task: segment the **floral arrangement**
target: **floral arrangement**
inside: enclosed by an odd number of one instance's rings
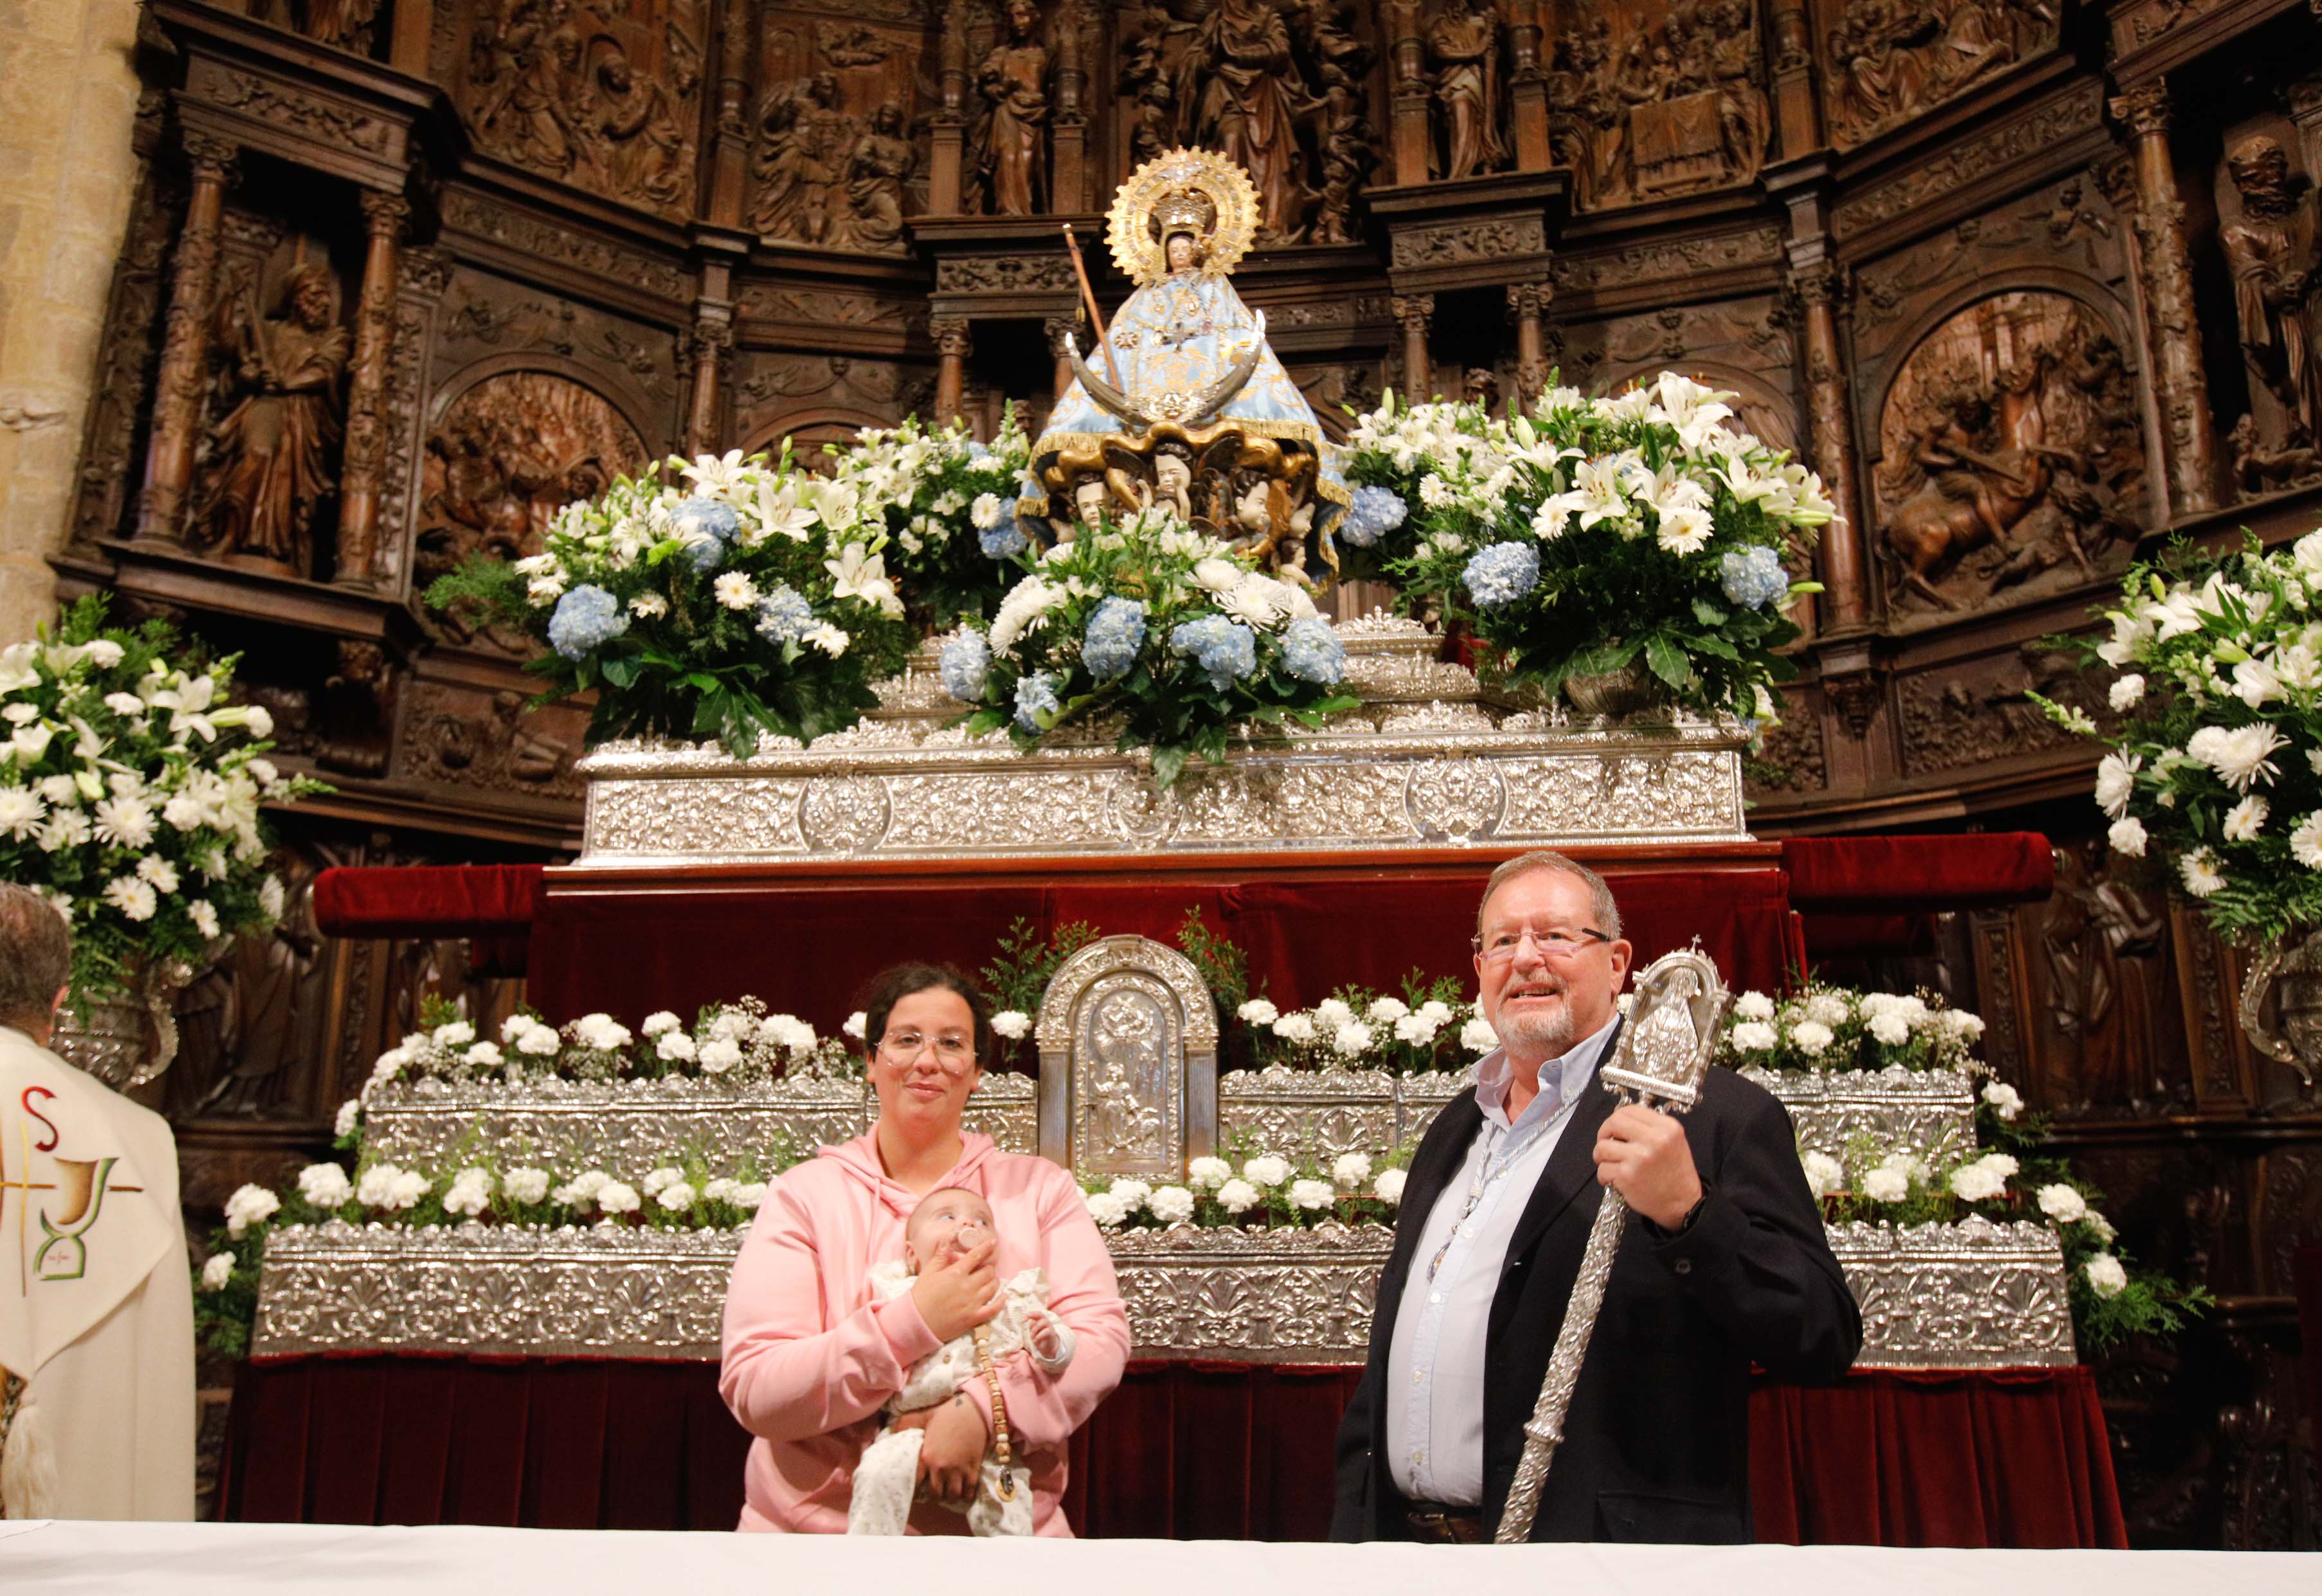
[[[1058,729],[1111,717],[1119,720],[1118,748],[1150,747],[1156,785],[1170,787],[1190,756],[1222,761],[1231,732],[1251,725],[1317,724],[1358,702],[1338,689],[1344,674],[1344,648],[1303,588],[1257,572],[1248,559],[1163,512],[1148,510],[1102,524],[1038,554],[1019,556],[1027,574],[1007,593],[987,627],[970,625],[954,635],[941,651],[941,677],[948,693],[974,708],[966,724],[978,734],[1006,729],[1020,747],[1033,748]]]
[[[739,454],[668,461],[685,486],[653,475],[619,479],[598,499],[567,505],[551,523],[542,552],[510,563],[480,554],[432,586],[427,600],[438,608],[473,603],[531,635],[548,651],[526,666],[549,680],[543,702],[594,689],[599,697],[586,737],[590,744],[622,736],[716,740],[745,758],[765,734],[807,740],[852,724],[876,700],[868,683],[895,671],[915,640],[896,584],[886,567],[886,512],[853,481],[821,480],[793,462],[786,444],[779,459]]]
[[[265,868],[270,846],[260,807],[329,789],[310,777],[284,775],[267,759],[272,719],[263,707],[229,703],[235,658],[207,661],[184,650],[171,627],[158,619],[133,630],[105,626],[105,600],[94,595],[72,605],[34,640],[0,651],[0,878],[34,889],[54,904],[73,930],[72,990],[77,1002],[136,987],[144,970],[176,962],[199,966],[224,938],[275,924],[286,907],[281,881]]]
[[[1735,1067],[1819,1071],[1948,1070],[1979,1077],[1987,1069],[1970,1051],[1986,1028],[1979,1016],[1949,1008],[1940,997],[1924,991],[1910,994],[1856,991],[1815,981],[1780,1000],[1757,990],[1738,996],[1729,1015],[1718,1062]]]
[[[1497,1035],[1472,1002],[1461,1000],[1462,983],[1449,977],[1431,984],[1416,971],[1403,981],[1403,996],[1382,995],[1359,987],[1344,987],[1311,1008],[1284,1011],[1263,997],[1241,1002],[1235,1016],[1251,1035],[1256,1064],[1306,1069],[1374,1070],[1400,1075],[1460,1070],[1499,1045]]]
[[[2108,696],[2118,726],[2107,733],[2083,711],[2042,699],[2043,708],[2061,725],[2108,745],[2096,772],[2095,800],[2110,819],[2109,843],[2116,854],[2164,858],[2221,935],[2266,944],[2322,922],[2322,530],[2269,554],[2254,540],[2220,558],[2177,545],[2160,561],[2136,563],[2124,577],[2119,606],[2101,612],[2112,626],[2108,639],[2059,641],[2118,672]]]
[[[1175,1226],[1310,1228],[1325,1222],[1392,1224],[1400,1202],[1412,1147],[1377,1154],[1350,1152],[1338,1155],[1326,1169],[1318,1163],[1297,1163],[1273,1154],[1236,1147],[1233,1158],[1197,1157],[1189,1161],[1184,1184],[1159,1184],[1126,1177],[1084,1181],[1082,1185],[1092,1217],[1102,1230],[1168,1228]]]
[[[1816,1150],[1801,1153],[1808,1184],[1831,1220],[1906,1226],[1955,1223],[1976,1215],[1998,1224],[2030,1220],[2055,1230],[2063,1254],[2077,1335],[2084,1354],[2099,1352],[2135,1334],[2172,1334],[2209,1304],[2206,1291],[2180,1285],[2162,1272],[2132,1268],[2135,1261],[2117,1244],[2117,1231],[2096,1207],[2103,1194],[2073,1175],[2063,1160],[2038,1153],[2045,1126],[2023,1119],[2011,1092],[2006,1100],[1988,1099],[1978,1118],[1984,1144],[1933,1163],[1915,1148],[1881,1146],[1860,1137],[1841,1158]]]
[[[1496,417],[1476,403],[1397,406],[1391,392],[1378,409],[1358,418],[1348,439],[1355,497],[1338,535],[1403,586],[1402,603],[1460,623],[1487,645],[1508,677],[1553,691],[1569,678],[1642,669],[1682,707],[1761,719],[1770,714],[1769,685],[1796,675],[1778,650],[1801,634],[1784,606],[1820,585],[1789,580],[1787,564],[1835,514],[1817,478],[1778,451],[1728,426],[1734,396],[1668,373],[1609,400],[1553,387],[1528,412]]]
[[[1013,572],[1012,558],[1027,546],[1014,514],[1019,479],[1028,467],[1029,446],[1010,406],[998,434],[989,444],[972,439],[960,421],[939,432],[924,429],[914,416],[895,429],[864,429],[851,447],[829,446],[835,485],[855,492],[864,520],[882,515],[890,542],[886,555],[890,570],[913,619],[928,628],[944,629],[961,618],[990,615]]]
[[[564,1171],[522,1160],[483,1157],[436,1171],[407,1167],[364,1154],[352,1173],[336,1161],[308,1164],[284,1192],[249,1183],[232,1193],[196,1280],[197,1331],[211,1349],[233,1357],[244,1354],[255,1316],[266,1237],[279,1225],[317,1225],[332,1220],[411,1228],[489,1225],[553,1229],[585,1226],[673,1230],[739,1229],[751,1223],[772,1178],[799,1161],[795,1151],[783,1141],[770,1148],[763,1161],[747,1157],[727,1171],[715,1172],[699,1154],[673,1154],[654,1170],[617,1176],[597,1167]]]

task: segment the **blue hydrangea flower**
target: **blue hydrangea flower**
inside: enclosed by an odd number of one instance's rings
[[[1109,596],[1092,615],[1084,632],[1083,658],[1092,677],[1099,682],[1108,682],[1125,675],[1135,662],[1147,634],[1146,606],[1140,601]]]
[[[992,451],[985,442],[972,439],[966,446],[966,460],[971,466],[981,466],[992,458]]]
[[[1487,546],[1472,557],[1464,570],[1463,580],[1479,610],[1503,607],[1533,590],[1539,581],[1539,554],[1531,543],[1509,542]]]
[[[1354,488],[1350,504],[1336,531],[1336,540],[1353,547],[1365,548],[1375,546],[1385,534],[1402,524],[1407,516],[1407,507],[1401,497],[1389,488],[1373,484]]]
[[[1735,603],[1756,610],[1787,593],[1790,580],[1776,551],[1764,545],[1752,545],[1745,550],[1728,552],[1721,560],[1722,586],[1727,597]]]
[[[1293,622],[1283,637],[1283,657],[1284,667],[1294,678],[1322,685],[1335,685],[1343,679],[1345,656],[1342,643],[1330,623],[1319,616],[1310,616]]]
[[[757,631],[773,641],[786,644],[801,643],[816,622],[809,602],[787,584],[781,584],[763,598],[758,606]]]
[[[1028,547],[1028,541],[1010,507],[992,527],[980,529],[978,534],[980,546],[988,557],[997,560],[1011,558]]]
[[[738,529],[738,515],[732,506],[715,499],[696,496],[681,500],[671,513],[672,524],[681,534],[702,533],[723,543],[731,541]]]
[[[1239,679],[1251,674],[1256,666],[1255,635],[1248,626],[1213,613],[1179,625],[1170,633],[1170,645],[1182,655],[1192,657],[1208,675],[1213,687],[1222,691]]]
[[[992,655],[984,634],[967,629],[950,639],[939,654],[939,673],[946,691],[956,700],[971,703],[980,702],[985,691]]]
[[[618,600],[608,591],[592,584],[574,588],[562,597],[547,625],[551,644],[566,659],[577,661],[627,630],[631,621]]]
[[[1038,717],[1042,716],[1053,716],[1061,707],[1051,679],[1047,672],[1034,672],[1020,678],[1017,683],[1015,721],[1025,731],[1037,734],[1048,728]]]

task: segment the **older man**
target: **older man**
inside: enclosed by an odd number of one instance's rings
[[[25,888],[0,883],[0,1518],[191,1518],[194,1501],[195,1399],[192,1306],[173,1137],[166,1122],[65,1063],[46,1047],[70,974],[69,935],[50,904]]]
[[[1426,1135],[1410,1167],[1394,1251],[1380,1280],[1367,1367],[1340,1429],[1333,1538],[1458,1542],[1492,1539],[1604,1186],[1619,1190],[1637,1215],[1623,1238],[1531,1532],[1534,1540],[1748,1541],[1751,1534],[1746,1405],[1752,1363],[1788,1380],[1835,1378],[1860,1349],[1860,1319],[1804,1179],[1787,1113],[1769,1094],[1728,1071],[1713,1071],[1697,1106],[1682,1120],[1638,1105],[1617,1108],[1595,1080],[1620,1027],[1615,1000],[1632,958],[1612,894],[1597,874],[1560,855],[1541,851],[1509,862],[1493,874],[1479,908],[1475,959],[1483,1009],[1503,1045],[1478,1063],[1476,1087],[1448,1105]]]

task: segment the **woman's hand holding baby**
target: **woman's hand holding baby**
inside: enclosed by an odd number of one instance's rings
[[[991,1435],[979,1408],[963,1397],[956,1397],[928,1411],[919,1463],[920,1473],[933,1497],[941,1501],[963,1505],[974,1498]]]
[[[912,1300],[927,1326],[939,1341],[950,1341],[995,1317],[1003,1303],[995,1265],[996,1242],[987,1240],[954,1256],[938,1260],[922,1271],[911,1292]]]

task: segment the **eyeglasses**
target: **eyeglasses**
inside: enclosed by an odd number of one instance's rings
[[[1501,963],[1513,959],[1522,943],[1529,939],[1544,960],[1566,962],[1577,957],[1580,951],[1595,943],[1608,943],[1614,939],[1595,928],[1583,927],[1574,930],[1550,928],[1541,932],[1527,929],[1499,931],[1487,937],[1481,935],[1471,937],[1471,944],[1477,956],[1488,963]]]
[[[975,1061],[972,1037],[965,1034],[947,1032],[930,1037],[916,1031],[906,1030],[887,1033],[877,1048],[883,1060],[893,1067],[905,1068],[916,1062],[931,1047],[937,1064],[946,1073],[955,1076],[964,1074]]]

